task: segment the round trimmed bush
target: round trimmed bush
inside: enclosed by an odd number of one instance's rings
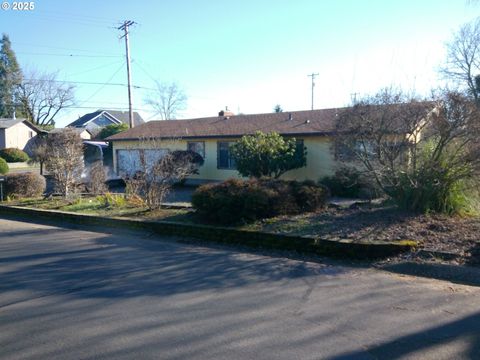
[[[192,199],[192,204],[197,211],[199,215],[210,221],[225,224],[254,221],[260,219],[286,214],[295,214],[317,210],[325,205],[328,194],[328,189],[309,181],[303,182],[276,180],[260,180],[254,179],[246,181],[234,179],[230,179],[225,182],[200,186],[194,193]]]
[[[7,163],[22,162],[26,162],[29,160],[29,156],[23,151],[19,149],[15,148],[7,148],[0,150],[0,157],[4,159]]]
[[[46,182],[45,178],[41,175],[37,173],[29,172],[24,173],[16,173],[10,174],[5,176],[5,192],[6,196],[18,198],[31,197],[36,197],[40,196],[45,192],[46,186]]]
[[[9,171],[9,167],[7,163],[4,159],[0,157],[0,175],[4,175],[5,174]]]

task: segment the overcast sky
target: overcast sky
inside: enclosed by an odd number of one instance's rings
[[[424,93],[439,84],[438,69],[445,57],[444,45],[458,27],[480,15],[479,3],[460,0],[409,0],[329,1],[311,0],[173,1],[104,1],[84,0],[80,1],[36,0],[31,11],[0,10],[0,29],[9,35],[22,68],[34,68],[47,71],[59,71],[59,79],[76,83],[76,107],[64,111],[57,120],[57,126],[64,126],[84,114],[100,108],[128,109],[126,86],[90,84],[82,84],[77,82],[116,83],[127,84],[123,41],[117,28],[124,19],[139,23],[130,29],[133,84],[141,88],[134,89],[134,105],[145,119],[156,119],[144,101],[156,79],[163,81],[177,81],[188,95],[188,107],[179,118],[213,116],[226,106],[235,113],[271,112],[276,103],[286,110],[303,110],[311,107],[311,78],[306,74],[316,72],[315,108],[341,107],[349,104],[354,93],[360,96],[372,93],[383,87],[392,85]]]

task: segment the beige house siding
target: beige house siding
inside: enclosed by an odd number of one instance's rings
[[[235,141],[235,139],[229,138],[217,138],[213,139],[199,138],[197,139],[162,140],[152,142],[150,141],[113,141],[113,161],[115,173],[118,174],[117,151],[129,149],[147,149],[158,148],[172,150],[187,150],[187,142],[200,141],[205,143],[205,160],[204,164],[199,170],[199,174],[189,177],[192,179],[212,181],[218,181],[225,180],[229,178],[241,178],[240,174],[235,170],[223,169],[217,169],[217,143],[222,142]],[[310,136],[306,137],[296,137],[303,140],[307,150],[307,166],[303,168],[287,172],[282,178],[301,180],[310,179],[315,181],[324,176],[332,174],[338,165],[331,150],[332,138],[324,136]]]
[[[91,140],[92,137],[90,133],[86,130],[83,131],[79,133],[80,137],[84,140]]]
[[[290,171],[285,174],[281,177],[285,179],[306,180],[312,180],[316,181],[325,176],[332,175],[340,164],[335,159],[333,151],[333,140],[331,137],[321,136],[316,136],[314,137],[307,137],[303,138],[305,146],[307,150],[307,166],[302,168]],[[298,139],[302,139],[299,136]]]
[[[36,136],[36,132],[22,122],[21,122],[9,127],[11,128],[4,129],[4,148],[16,148],[24,150],[26,146],[30,139]]]

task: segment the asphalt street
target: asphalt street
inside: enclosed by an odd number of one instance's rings
[[[233,249],[189,244],[147,233],[118,230],[111,233],[85,228],[65,228],[0,219],[0,359],[310,359],[480,359],[480,288],[390,273],[369,268],[352,267],[331,262],[315,263],[249,253]]]

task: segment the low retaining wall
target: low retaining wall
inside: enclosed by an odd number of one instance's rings
[[[49,220],[58,221],[65,221],[76,224],[97,225],[119,228],[118,227],[150,230],[162,235],[181,236],[227,244],[240,244],[255,247],[288,250],[338,257],[343,257],[369,259],[386,257],[413,250],[417,247],[417,243],[413,241],[385,242],[354,242],[347,240],[334,241],[315,237],[288,235],[242,230],[232,228],[164,221],[153,221],[117,218],[109,218],[92,215],[86,215],[60,211],[42,210],[21,207],[0,205],[0,215],[12,215],[24,217],[31,221]]]

